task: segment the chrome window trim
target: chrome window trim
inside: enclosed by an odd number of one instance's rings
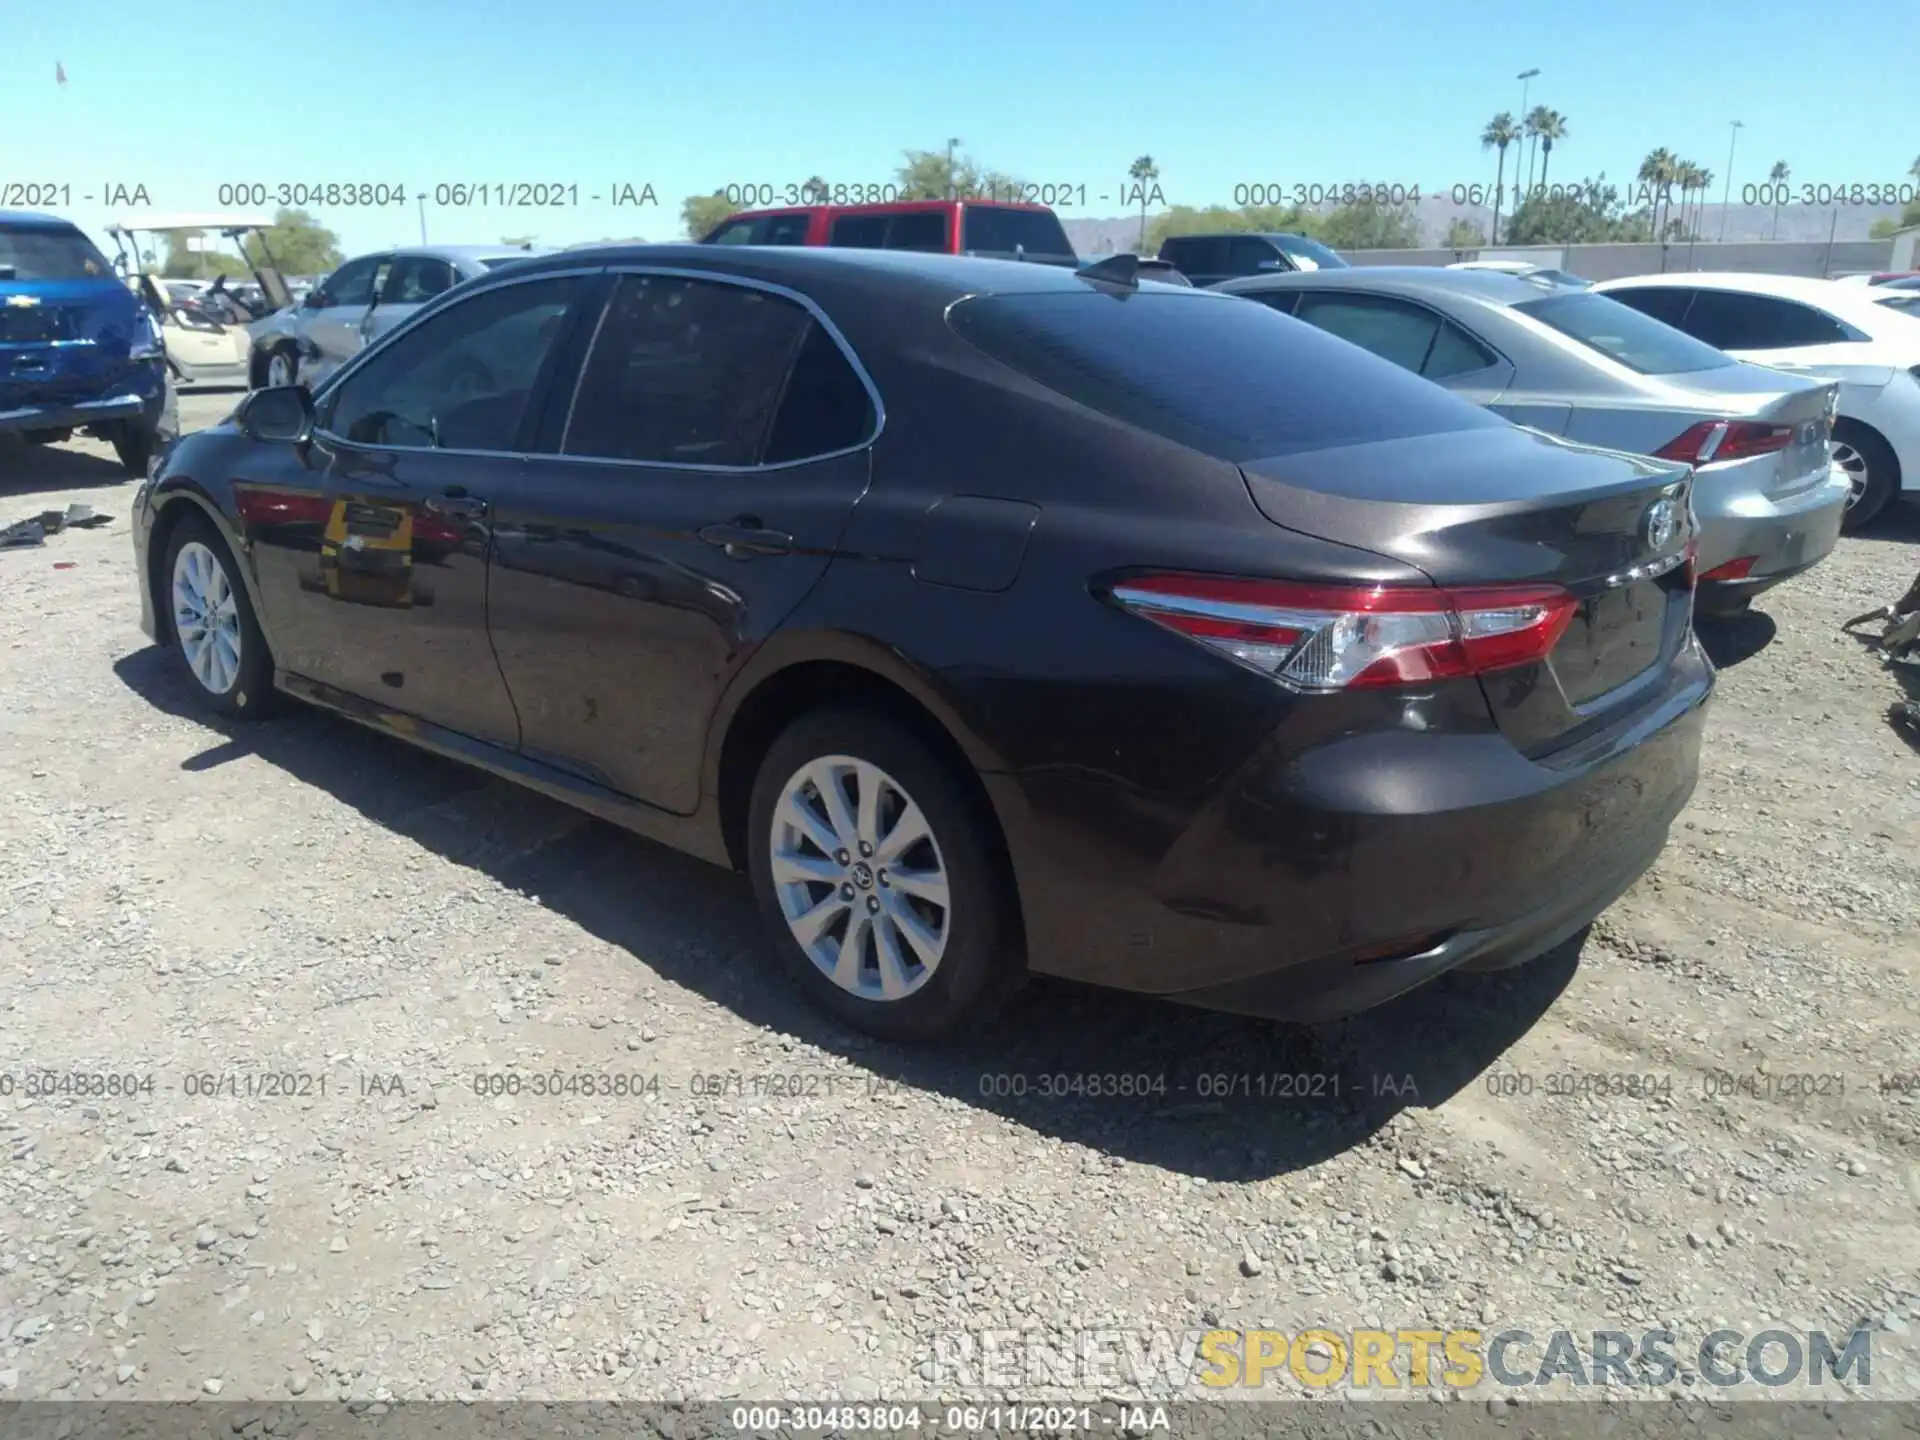
[[[865,452],[874,446],[884,431],[887,417],[884,403],[875,381],[837,325],[810,296],[775,282],[723,272],[686,267],[615,264],[603,268],[615,276],[652,275],[720,283],[773,294],[799,305],[830,337],[865,388],[875,416],[866,436],[854,445],[788,461],[743,466],[603,457],[568,454],[564,446],[573,421],[573,408],[593,352],[591,343],[581,364],[558,451],[541,456],[571,463],[738,475],[776,472]],[[592,341],[597,342],[606,311],[604,306]]]
[[[322,407],[337,389],[373,357],[424,322],[501,289],[553,279],[597,276],[606,272],[606,265],[572,267],[503,279],[496,284],[467,290],[463,284],[443,294],[458,297],[443,304],[428,302],[327,377],[313,396],[316,419],[315,437],[324,439],[331,447],[356,453],[398,452],[463,456],[512,457],[526,458],[539,452],[464,449],[403,445],[370,445],[350,440],[329,429],[319,428],[317,421]]]

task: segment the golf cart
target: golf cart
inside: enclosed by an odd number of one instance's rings
[[[266,250],[264,233],[274,223],[264,215],[217,213],[145,214],[126,217],[107,227],[119,253],[115,264],[126,284],[143,298],[160,322],[170,371],[180,383],[248,384],[250,345],[246,325],[290,303],[290,294]],[[254,284],[231,290],[224,275],[190,297],[171,294],[166,281],[148,268],[153,251],[170,235],[220,236],[229,240],[254,277]],[[266,264],[256,265],[242,242],[250,235],[256,236]]]

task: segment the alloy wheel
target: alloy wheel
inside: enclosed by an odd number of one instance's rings
[[[828,755],[809,762],[788,779],[773,813],[769,861],[774,889],[791,934],[816,968],[842,990],[864,999],[894,1002],[915,993],[933,976],[946,949],[952,923],[949,877],[941,851],[923,812],[897,781],[873,763],[843,755]]]
[[[242,638],[237,598],[224,565],[208,546],[196,540],[181,546],[175,560],[171,589],[174,631],[189,666],[197,681],[212,695],[225,695],[235,684],[240,671]]]
[[[1848,477],[1849,490],[1845,505],[1848,510],[1857,505],[1865,493],[1869,478],[1869,470],[1865,457],[1853,447],[1843,442],[1835,442],[1831,446],[1831,461],[1842,469]]]

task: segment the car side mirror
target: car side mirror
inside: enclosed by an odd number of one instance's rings
[[[235,423],[243,434],[255,441],[303,443],[311,437],[315,421],[315,413],[312,395],[301,385],[284,385],[264,388],[250,392],[241,402],[234,414]]]

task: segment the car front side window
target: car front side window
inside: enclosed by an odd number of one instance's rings
[[[374,297],[376,276],[388,262],[384,256],[369,256],[349,262],[327,279],[321,287],[323,308],[371,306]]]
[[[537,380],[570,306],[586,282],[582,276],[563,276],[498,286],[453,304],[374,352],[342,380],[321,403],[321,428],[349,442],[379,447],[511,452],[515,446]]]

